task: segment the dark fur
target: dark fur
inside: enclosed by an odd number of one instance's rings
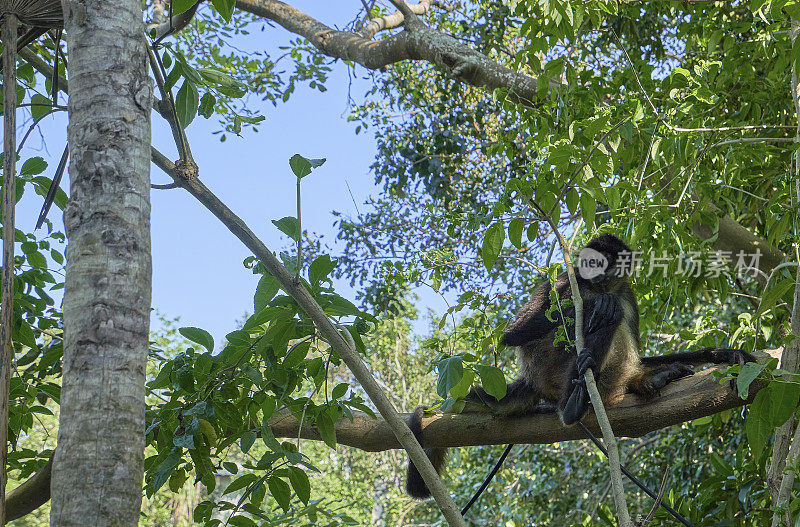
[[[467,395],[466,412],[489,412],[505,417],[525,415],[541,412],[543,408],[556,408],[563,423],[568,426],[580,420],[589,405],[588,392],[580,380],[588,365],[593,371],[603,403],[614,403],[628,391],[650,399],[670,381],[693,374],[691,366],[709,363],[743,363],[754,359],[748,354],[735,350],[711,348],[690,352],[653,357],[639,357],[639,308],[626,276],[615,276],[620,253],[631,251],[618,237],[603,233],[586,246],[603,254],[610,264],[601,278],[589,281],[576,274],[583,305],[585,348],[578,353],[563,340],[554,346],[556,333],[564,317],[574,320],[574,306],[564,307],[551,313],[552,322],[546,315],[550,307],[551,283],[546,282],[535,289],[530,300],[518,313],[515,319],[505,330],[502,341],[506,346],[518,346],[519,377],[509,385],[506,396],[498,401],[478,386]],[[415,466],[410,462],[406,489],[412,497],[422,498],[430,495]],[[556,279],[555,288],[559,299],[566,300],[572,297],[567,274],[563,273]],[[422,444],[422,419],[424,408],[420,407],[411,416],[409,425]],[[444,460],[445,449],[427,449],[429,456],[439,472]],[[574,342],[574,323],[567,327],[570,342]]]

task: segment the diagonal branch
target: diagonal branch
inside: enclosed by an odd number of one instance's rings
[[[283,289],[294,299],[309,316],[320,333],[346,364],[385,420],[392,432],[418,468],[448,523],[455,527],[466,526],[458,508],[416,438],[382,390],[352,345],[348,343],[306,288],[295,280],[282,264],[245,223],[199,180],[195,165],[194,170],[181,169],[152,147],[152,161],[163,170],[221,221],[259,260],[278,281]]]
[[[468,84],[492,91],[500,88],[508,90],[508,98],[514,102],[534,107],[540,98],[539,80],[535,77],[513,71],[465,45],[453,37],[421,24],[410,33],[406,31],[379,41],[373,41],[359,33],[335,30],[293,7],[277,0],[237,0],[236,4],[238,8],[277,23],[289,31],[304,37],[324,54],[328,56],[358,63],[366,68],[376,70],[404,60],[423,60],[435,65],[448,74]],[[553,78],[544,84],[545,92],[560,87],[560,80]]]

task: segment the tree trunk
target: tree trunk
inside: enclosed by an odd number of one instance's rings
[[[150,164],[150,116],[153,88],[147,73],[141,4],[138,0],[63,0],[69,59],[70,96],[69,100],[70,200],[63,217],[68,238],[66,284],[63,308],[65,333],[60,424],[51,485],[52,502],[51,525],[138,525],[142,491],[144,448],[145,368],[148,345],[151,287],[149,172]]]

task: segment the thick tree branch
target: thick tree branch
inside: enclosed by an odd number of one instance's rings
[[[619,402],[607,407],[607,415],[616,434],[621,437],[640,437],[652,431],[713,414],[750,403],[760,387],[755,383],[751,386],[748,401],[741,400],[728,383],[721,384],[713,377],[713,372],[724,370],[726,366],[716,366],[669,384],[662,391],[661,396],[648,401],[630,393]],[[586,439],[579,426],[563,427],[556,414],[541,414],[520,418],[499,419],[487,414],[472,413],[460,415],[437,413],[422,419],[427,447],[450,447],[515,443],[548,444],[561,441]],[[335,424],[338,443],[369,451],[380,451],[402,448],[383,419],[374,419],[363,413],[354,413],[353,422],[342,418]],[[299,420],[291,415],[279,415],[270,419],[269,423],[276,437],[286,437],[322,440],[314,425],[304,424],[302,431],[298,429]],[[596,419],[590,411],[581,421],[598,436],[601,432]],[[780,349],[760,354],[763,359],[780,356]]]
[[[507,89],[509,98],[515,102],[533,106],[539,99],[538,78],[516,72],[499,64],[448,35],[421,24],[415,26],[413,32],[405,31],[377,42],[369,39],[358,33],[335,30],[291,6],[276,0],[237,0],[236,6],[243,10],[275,22],[291,32],[304,37],[327,56],[355,62],[369,69],[381,69],[391,64],[405,60],[424,60],[437,66],[450,75],[468,84],[492,90],[500,88]],[[546,86],[551,89],[561,86],[558,79],[550,79]]]
[[[722,385],[713,378],[713,371],[724,370],[725,366],[717,366],[669,384],[663,389],[660,397],[647,401],[631,394],[607,409],[611,424],[619,437],[639,437],[656,430],[730,409],[751,402],[760,387],[757,382],[751,386],[748,401],[742,401],[727,383]],[[424,418],[422,423],[428,447],[451,447],[515,443],[545,444],[587,438],[577,426],[563,427],[555,414],[542,414],[521,418],[498,420],[487,414],[466,414],[458,415],[438,413]],[[354,412],[354,421],[344,418],[335,423],[337,443],[372,452],[403,448],[385,420],[380,418],[375,419],[361,412]],[[52,455],[47,464],[25,482],[10,492],[7,497],[6,517],[9,521],[24,516],[50,500],[50,471],[52,464]],[[286,413],[271,417],[269,424],[276,437],[322,440],[317,428],[306,421],[300,431],[300,420],[291,414]],[[756,353],[761,362],[781,356],[782,348]],[[588,413],[582,421],[594,434],[600,434],[595,416]],[[400,414],[406,420],[410,414]]]

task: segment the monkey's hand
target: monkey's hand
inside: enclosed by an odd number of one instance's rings
[[[596,372],[597,368],[596,362],[591,352],[588,348],[583,348],[576,358],[576,364],[578,376],[579,379],[582,378],[586,371],[591,368],[593,372]]]
[[[615,295],[610,293],[605,293],[597,296],[593,300],[593,308],[584,329],[585,334],[589,334],[594,333],[600,329],[612,325],[616,325],[622,318],[622,309],[619,301]]]

